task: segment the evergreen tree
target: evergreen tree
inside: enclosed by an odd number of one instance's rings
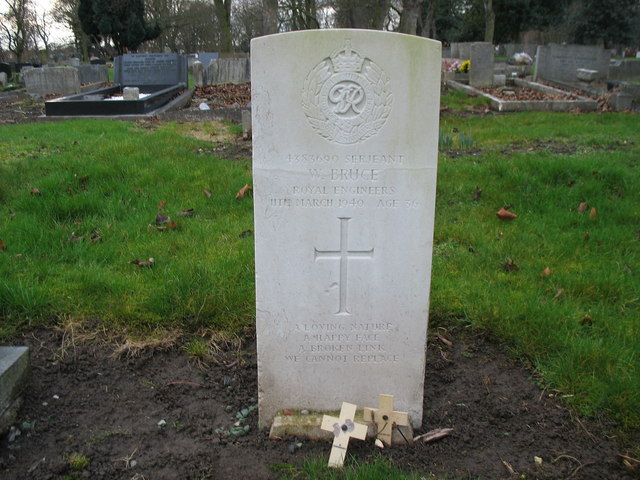
[[[78,12],[83,31],[98,43],[101,38],[110,38],[119,55],[126,52],[135,52],[143,42],[157,38],[162,31],[158,23],[149,26],[145,18],[144,0],[80,0]]]

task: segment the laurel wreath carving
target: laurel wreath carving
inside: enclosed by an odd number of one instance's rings
[[[302,108],[311,126],[315,132],[327,140],[345,144],[359,143],[364,141],[379,132],[386,120],[391,110],[393,99],[389,86],[390,80],[379,67],[368,59],[364,61],[361,72],[373,86],[373,91],[367,94],[373,93],[374,101],[368,120],[352,128],[345,121],[335,121],[328,117],[320,105],[320,92],[323,86],[333,75],[331,59],[326,57],[306,77],[303,86]]]

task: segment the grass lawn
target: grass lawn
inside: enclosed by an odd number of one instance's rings
[[[514,354],[535,367],[546,387],[557,390],[583,414],[609,413],[627,432],[640,427],[640,313],[639,309],[640,273],[640,138],[637,115],[623,114],[525,113],[482,117],[443,115],[440,134],[450,139],[440,156],[431,305],[432,326],[457,324],[490,331],[510,345]],[[193,333],[208,329],[239,333],[254,325],[252,212],[252,198],[235,199],[237,191],[251,182],[250,159],[232,161],[215,157],[211,143],[188,136],[189,126],[176,124],[135,124],[110,121],[75,121],[71,122],[2,126],[0,132],[0,338],[3,342],[35,325],[100,318],[104,328],[136,336],[157,335],[170,330]],[[501,221],[495,213],[505,205],[518,216],[514,221]],[[222,126],[207,125],[205,135],[214,139],[226,133]],[[460,101],[454,96],[446,96],[443,103]],[[143,267],[153,257],[153,267]]]

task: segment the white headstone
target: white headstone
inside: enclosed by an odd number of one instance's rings
[[[441,48],[440,42],[414,36],[363,30],[315,30],[262,37],[252,40],[253,169],[255,224],[258,365],[260,426],[267,426],[279,409],[337,410],[343,400],[363,406],[375,404],[381,391],[394,394],[397,408],[409,412],[413,425],[421,424],[436,181]]]

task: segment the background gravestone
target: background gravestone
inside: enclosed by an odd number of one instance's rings
[[[577,69],[581,68],[599,71],[596,80],[607,80],[611,51],[597,46],[573,45],[563,45],[551,44],[538,47],[535,64],[535,79],[572,83],[577,82]]]
[[[78,72],[75,67],[59,67],[27,68],[23,67],[21,71],[21,78],[28,93],[41,95],[56,94],[66,95],[80,92],[80,82]]]
[[[221,58],[213,59],[205,69],[205,85],[214,85],[228,83],[239,84],[251,82],[251,64],[249,59],[243,58]]]
[[[208,67],[212,60],[216,60],[220,57],[219,53],[215,52],[198,52],[197,55],[197,60],[201,62],[205,68]]]
[[[256,266],[257,334],[260,426],[267,426],[279,409],[336,410],[344,400],[362,407],[377,405],[380,392],[395,395],[397,409],[409,412],[413,426],[422,422],[425,351],[436,182],[441,43],[414,36],[364,30],[315,30],[262,37],[252,40],[252,89],[253,163]]]
[[[116,57],[114,61],[114,82],[124,86],[141,86],[162,85],[167,86],[176,85],[182,83],[186,86],[188,83],[188,73],[187,58],[183,55],[175,53],[150,53],[148,54],[126,54]]]
[[[474,42],[470,48],[470,55],[471,67],[469,71],[469,85],[480,88],[493,86],[494,76],[494,46],[488,42]]]
[[[80,65],[74,68],[78,69],[79,80],[81,84],[96,83],[107,83],[109,80],[108,71],[108,67],[105,65]]]

